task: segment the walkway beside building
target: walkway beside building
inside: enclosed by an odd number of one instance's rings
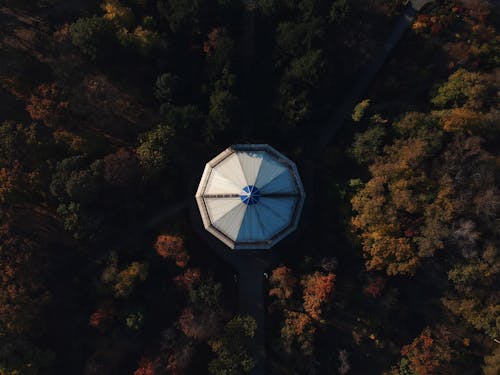
[[[238,273],[238,292],[239,314],[253,316],[257,323],[257,330],[255,338],[253,351],[257,364],[251,375],[266,375],[266,316],[264,274],[277,262],[278,254],[276,250],[254,251],[232,251],[221,242],[206,231],[203,225],[193,193],[191,198],[190,213],[195,230],[210,248],[214,251]],[[317,156],[327,146],[346,118],[351,115],[354,106],[358,103],[400,39],[413,22],[419,10],[433,0],[413,0],[408,5],[398,20],[380,53],[360,77],[346,96],[344,101],[324,127],[317,135],[315,151]],[[311,175],[303,179],[307,189],[314,183],[313,164],[309,163],[309,170],[302,173]],[[194,177],[191,188],[189,193],[196,191],[196,185],[202,175],[203,171],[202,166]],[[308,200],[313,197],[307,197],[304,215],[306,219],[309,204]],[[253,22],[247,23],[253,27]]]
[[[401,15],[380,52],[372,62],[359,77],[357,81],[346,95],[344,100],[324,126],[319,132],[316,137],[317,142],[314,148],[317,157],[325,147],[332,141],[333,137],[343,124],[344,120],[350,116],[356,104],[362,100],[364,93],[368,90],[369,86],[388,58],[391,52],[401,39],[406,31],[413,23],[419,11],[427,4],[434,0],[412,0],[407,6]]]

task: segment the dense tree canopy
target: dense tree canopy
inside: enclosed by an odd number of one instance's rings
[[[132,0],[44,1],[4,0],[0,10],[0,375],[86,374],[187,375],[250,373],[256,365],[255,341],[263,332],[267,345],[266,366],[268,374],[388,374],[395,375],[499,373],[500,296],[499,291],[499,84],[500,44],[497,3],[487,0],[446,0],[427,3],[391,54],[386,53],[395,36],[390,29],[400,20],[408,0],[362,0]],[[264,327],[238,309],[241,278],[198,234],[196,213],[187,209],[205,162],[234,143],[269,143],[296,162],[308,195],[297,236],[265,254],[245,253],[258,264],[266,298],[258,305],[267,311]],[[386,60],[380,70],[325,147],[319,147],[348,95],[371,70],[380,55]]]

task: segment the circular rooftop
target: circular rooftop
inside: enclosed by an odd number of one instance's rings
[[[205,228],[232,249],[269,249],[291,232],[297,227],[305,196],[304,190],[295,164],[269,145],[261,144],[233,145],[207,163],[196,194],[196,199]]]

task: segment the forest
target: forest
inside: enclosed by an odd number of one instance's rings
[[[250,375],[257,364],[252,347],[258,324],[251,316],[238,313],[238,275],[195,231],[189,209],[205,163],[232,144],[268,143],[294,161],[303,178],[307,197],[298,232],[272,250],[276,260],[266,273],[264,299],[266,310],[266,375],[390,375],[500,375],[500,3],[492,0],[431,0],[417,15],[333,138],[320,148],[335,110],[384,47],[410,0],[4,0],[0,5],[0,375],[204,375]]]

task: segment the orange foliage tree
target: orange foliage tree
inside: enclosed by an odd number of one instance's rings
[[[184,242],[182,237],[173,235],[159,235],[156,240],[154,247],[157,253],[163,258],[167,258],[173,260],[176,264],[178,266],[182,268],[186,266],[190,258],[187,252],[184,247]]]
[[[450,346],[450,335],[443,327],[437,327],[433,332],[430,328],[424,329],[418,337],[409,345],[404,346],[400,353],[409,360],[410,367],[415,374],[424,375],[431,375],[439,373],[445,373],[451,359],[452,350]]]
[[[186,290],[192,289],[191,288],[195,285],[193,284],[198,284],[201,280],[201,273],[200,269],[196,268],[188,268],[182,274],[177,276],[174,278],[174,282],[180,287]]]
[[[271,275],[269,279],[270,285],[269,296],[275,296],[279,301],[283,301],[291,297],[295,288],[297,284],[297,280],[293,273],[291,269],[285,266],[280,266],[272,271]]]
[[[64,118],[68,105],[68,100],[63,100],[63,96],[59,87],[55,84],[42,84],[37,88],[36,93],[31,96],[26,107],[27,111],[33,120],[39,120],[44,122],[48,126],[58,126]]]
[[[303,293],[303,306],[305,310],[313,319],[320,320],[322,312],[322,306],[328,302],[332,295],[334,290],[334,285],[335,275],[331,273],[324,275],[319,272],[315,272],[314,274],[308,275],[301,281],[304,288]]]

